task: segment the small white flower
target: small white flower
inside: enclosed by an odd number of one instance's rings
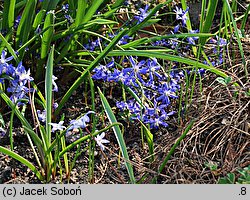
[[[106,147],[102,144],[104,143],[108,143],[111,142],[105,139],[103,139],[105,136],[105,132],[104,132],[102,133],[100,134],[102,135],[97,135],[97,137],[95,137],[95,140],[102,150],[106,149],[104,148]]]
[[[52,125],[52,130],[50,131],[55,132],[56,130],[60,130],[61,131],[67,127],[63,126],[64,121],[60,121],[59,123],[50,123],[48,124]]]
[[[58,79],[56,76],[52,75],[52,83],[53,87],[52,91],[57,92],[58,92],[58,87],[55,81],[56,80]]]

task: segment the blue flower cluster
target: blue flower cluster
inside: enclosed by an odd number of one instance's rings
[[[11,95],[10,98],[11,99],[13,103],[17,103],[18,106],[23,104],[22,102],[17,100],[24,99],[28,99],[27,94],[30,90],[27,86],[26,86],[28,82],[33,81],[33,79],[30,74],[30,70],[26,70],[24,66],[23,67],[22,62],[19,63],[17,67],[15,67],[11,64],[7,63],[13,59],[13,56],[6,58],[7,52],[3,50],[1,54],[0,63],[0,83],[4,84],[3,83],[8,85],[7,90]]]
[[[195,73],[202,75],[205,73],[205,69],[189,70],[177,70],[169,67],[167,72],[166,67],[159,64],[156,58],[152,58],[145,60],[137,60],[137,58],[130,56],[126,62],[124,60],[122,69],[116,66],[115,61],[113,60],[105,65],[100,65],[93,70],[94,74],[92,76],[93,79],[120,83],[130,88],[139,98],[141,102],[133,98],[126,101],[117,102],[116,105],[120,110],[128,112],[132,120],[140,120],[146,124],[149,124],[151,128],[158,128],[161,126],[168,127],[167,121],[171,115],[175,113],[173,106],[173,101],[178,98],[178,91],[180,88],[180,83],[184,76],[184,73],[188,74]],[[190,45],[197,45],[198,37],[186,37],[187,44],[181,45],[177,39],[162,40],[152,43],[153,46],[163,46],[174,49],[182,56],[186,50],[190,50]],[[186,28],[188,8],[185,11],[177,7],[174,11],[176,14],[176,20],[181,22],[173,29],[172,35],[178,32],[180,27]],[[219,48],[215,47],[214,51],[218,53],[219,59],[214,62],[212,58],[208,58],[214,66],[223,62],[222,57],[222,47],[227,44],[225,40],[217,38],[211,40],[211,44],[218,44]],[[145,9],[140,9],[139,15],[134,18],[140,24],[148,15],[148,10],[149,6],[146,6]],[[133,38],[123,37],[124,41],[121,41],[121,44],[124,44]],[[190,33],[199,33],[199,30],[191,30]],[[89,45],[93,47],[98,45]]]
[[[128,60],[131,67],[126,67],[120,70],[115,67],[115,63],[113,60],[106,65],[101,65],[94,69],[92,78],[98,80],[109,81],[121,83],[128,87],[141,99],[141,103],[133,98],[125,102],[123,101],[116,103],[117,108],[123,111],[129,111],[132,120],[141,120],[146,124],[150,124],[150,128],[158,128],[161,126],[167,127],[168,125],[166,121],[170,118],[168,117],[175,113],[171,105],[173,100],[178,98],[177,93],[180,88],[180,82],[183,76],[183,74],[174,71],[166,72],[162,66],[158,62],[156,58],[138,61],[135,57],[130,56]],[[124,65],[128,63],[124,63]]]

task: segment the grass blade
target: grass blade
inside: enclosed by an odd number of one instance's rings
[[[14,110],[16,115],[19,119],[21,121],[22,125],[27,127],[31,129],[32,129],[32,127],[22,114],[18,109],[15,109],[15,105],[5,93],[1,90],[0,91],[0,95],[9,107]]]
[[[37,14],[35,18],[33,23],[32,28],[35,29],[41,24],[43,20],[45,15],[46,15],[46,10],[42,9],[44,10],[40,10]]]
[[[46,109],[46,138],[45,136],[46,147],[49,148],[51,144],[51,125],[50,125],[52,117],[52,88],[53,68],[54,48],[54,46],[52,46],[50,53],[48,57],[46,68],[45,81],[45,89]],[[53,176],[54,176],[55,171],[52,169],[53,165],[53,160],[51,152],[47,152],[49,153],[44,155],[46,155],[48,160],[46,169],[47,181],[49,181],[51,177],[50,178],[52,172]]]
[[[112,128],[114,132],[118,143],[122,153],[122,155],[125,159],[125,163],[130,179],[131,183],[135,183],[136,182],[135,179],[132,166],[130,162],[129,161],[129,157],[127,152],[127,148],[124,140],[123,137],[122,133],[119,127],[120,126],[116,126]],[[114,115],[110,106],[107,100],[99,88],[98,86],[98,91],[100,95],[101,100],[106,113],[111,124],[117,122],[115,115]]]
[[[4,1],[4,5],[2,21],[2,30],[7,31],[7,32],[13,27],[15,18],[15,8],[16,0],[7,0],[9,1]]]

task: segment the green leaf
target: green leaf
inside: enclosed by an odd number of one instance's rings
[[[231,183],[229,184],[234,184],[235,182],[235,174],[233,173],[229,173],[228,175],[227,173],[228,181]]]
[[[41,59],[44,59],[48,54],[50,47],[51,40],[53,35],[54,29],[53,30],[54,20],[55,16],[54,11],[49,11],[46,16],[43,29],[43,30],[47,29],[46,30],[43,34],[42,40],[41,53]]]
[[[219,166],[215,163],[210,161],[211,162],[206,162],[204,165],[210,169],[212,171],[216,171],[218,167]]]
[[[54,46],[53,45],[49,55],[46,67],[45,85],[45,90],[46,108],[46,131],[48,138],[47,144],[48,146],[51,142],[51,127],[50,122],[51,124],[52,106],[52,85],[53,67],[54,50]]]
[[[3,44],[4,42],[4,44],[7,48],[17,63],[21,62],[20,61],[15,52],[10,43],[8,43],[8,42],[2,34],[0,32],[0,40]]]
[[[182,134],[171,148],[169,152],[165,158],[164,159],[162,163],[159,168],[158,173],[159,175],[165,167],[170,158],[174,152],[175,150],[183,139],[184,139],[189,131],[192,127],[195,121],[196,120],[191,120],[191,121],[188,125],[186,129],[184,130],[183,134]],[[157,175],[154,179],[153,177],[152,183],[155,183],[157,179]]]
[[[34,172],[38,178],[38,179],[42,181],[43,179],[44,181],[44,177],[41,174],[36,168],[33,164],[26,159],[16,153],[11,151],[8,149],[4,147],[0,146],[0,152],[1,152],[5,154],[10,156],[16,160],[20,162],[26,166]]]
[[[63,97],[55,111],[54,115],[57,116],[64,105],[69,98],[76,89],[77,89],[87,76],[103,59],[114,47],[119,41],[127,32],[127,29],[123,29],[116,37],[115,36],[109,45],[101,52],[97,58],[93,61],[92,62],[87,69],[84,70],[80,76],[73,84]]]
[[[144,123],[140,121],[140,122],[143,127],[144,131],[147,141],[149,149],[149,152],[151,156],[151,159],[153,162],[154,158],[154,146],[153,139],[153,135],[150,131],[144,124]]]
[[[48,7],[50,10],[55,10],[57,5],[58,4],[60,0],[54,0],[52,1],[50,0],[50,3]]]
[[[22,114],[18,109],[15,109],[15,105],[5,93],[1,90],[0,91],[0,95],[2,98],[11,109],[14,109],[16,115],[19,119],[21,121],[22,125],[27,127],[31,129],[32,129],[32,127]]]
[[[227,178],[221,178],[218,180],[218,184],[229,184],[230,183]]]
[[[150,20],[152,16],[154,16],[159,9],[163,6],[171,2],[173,0],[168,0],[167,2],[160,4],[159,4],[152,9],[144,20],[140,23],[131,28],[128,33],[129,36],[133,35],[135,32],[139,30],[143,27],[144,27],[148,20]]]
[[[87,22],[91,19],[98,9],[101,4],[102,4],[104,0],[93,0],[89,9],[87,10],[86,15],[85,15],[83,20],[82,23],[86,23]]]
[[[112,4],[111,8],[116,8],[122,5],[125,1],[126,0],[116,0],[115,3]]]
[[[216,74],[225,78],[227,77],[227,74],[216,68],[211,65],[209,66],[199,62],[195,60],[192,60],[188,58],[185,58],[178,56],[167,54],[156,52],[150,51],[150,52],[143,50],[123,50],[125,51],[117,50],[113,50],[107,55],[110,56],[134,56],[149,57],[153,57],[162,59],[172,61],[183,63],[189,65],[194,66],[198,68],[203,68],[210,71],[211,72]]]
[[[82,23],[83,23],[85,16],[85,11],[87,7],[87,3],[86,0],[78,0],[78,4],[76,16],[75,23],[76,26],[78,26]]]
[[[225,83],[225,79],[221,77],[217,77],[216,80],[216,81],[225,86],[228,85]]]
[[[54,30],[53,26],[54,22],[54,11],[49,11],[46,16],[44,24],[43,30],[47,30],[43,33],[41,47],[41,59],[40,59],[38,67],[36,73],[36,79],[41,80],[44,76],[44,67],[43,65],[48,54],[49,54],[49,50],[51,46],[51,42]]]
[[[204,23],[202,27],[201,33],[209,33],[209,32],[211,28],[213,23],[212,23],[214,18],[218,2],[218,0],[213,0],[215,1],[208,1],[208,4],[206,17]],[[201,38],[200,41],[201,46],[203,46],[205,43],[207,38]]]
[[[229,76],[224,78],[220,77],[218,77],[217,76],[216,81],[225,86],[226,86],[231,82],[232,78]]]
[[[241,26],[240,28],[243,36],[245,36],[245,29],[246,25],[245,27],[249,14],[250,10],[250,5],[249,3],[247,10],[245,12],[244,17],[242,21]]]
[[[8,32],[14,24],[15,12],[15,8],[16,0],[7,0],[9,1],[4,1],[3,17],[2,22],[2,29],[6,29]]]
[[[121,150],[123,156],[125,160],[125,164],[130,178],[131,183],[135,183],[136,181],[134,175],[133,169],[131,164],[129,160],[129,157],[127,152],[127,148],[124,140],[123,137],[122,133],[119,127],[120,126],[116,126],[112,128],[115,134],[117,141]],[[110,106],[107,100],[101,91],[99,87],[98,88],[98,92],[99,92],[102,103],[103,106],[107,116],[111,124],[112,123],[116,123],[117,121],[115,115],[114,115]]]
[[[3,127],[5,126],[5,123],[1,113],[0,114],[0,127],[4,126]]]
[[[238,28],[235,20],[234,17],[233,13],[228,0],[224,0],[225,4],[227,9],[226,9],[229,14],[231,18],[231,21],[233,25],[235,31],[234,32],[234,33],[236,37],[240,52],[241,58],[242,58],[242,62],[244,66],[244,69],[246,77],[248,77],[248,69],[247,69],[245,57],[242,44],[239,33],[237,30],[238,30]]]
[[[32,28],[35,29],[41,24],[43,20],[45,15],[46,15],[46,10],[43,9],[39,11],[36,16],[33,23]]]
[[[20,22],[17,29],[16,37],[16,41],[17,47],[18,47],[22,44],[26,43],[30,34],[36,9],[37,0],[28,0],[25,7],[23,12],[22,15]],[[20,57],[22,58],[24,51],[20,52],[21,56]]]

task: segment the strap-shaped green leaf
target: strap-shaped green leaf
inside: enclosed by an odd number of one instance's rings
[[[212,1],[208,1],[208,5],[206,18],[205,19],[203,27],[202,25],[202,30],[199,31],[202,33],[209,33],[210,30],[212,26],[214,17],[215,15],[216,10],[218,2],[218,0],[214,0]],[[202,47],[205,43],[207,38],[200,38],[200,43]]]
[[[193,60],[186,58],[181,57],[173,55],[150,51],[150,52],[142,50],[137,51],[133,50],[127,50],[123,51],[119,50],[114,50],[107,55],[110,56],[134,56],[149,57],[153,57],[166,60],[174,61],[186,64],[200,68],[203,68],[212,72],[213,73],[214,73],[225,78],[227,77],[227,74],[216,68],[215,67],[206,65],[195,60]]]
[[[18,47],[22,44],[26,43],[30,34],[31,28],[32,28],[33,20],[35,15],[36,7],[37,0],[28,0],[25,7],[23,12],[22,15],[20,22],[17,29],[16,37],[17,47]],[[24,51],[20,52],[22,58],[22,54],[23,52]]]
[[[49,11],[46,16],[44,24],[43,30],[47,29],[44,33],[42,38],[41,55],[41,59],[45,59],[47,56],[49,52],[51,41],[53,34],[54,30],[53,26],[54,22],[54,11]]]
[[[93,3],[92,1],[91,5],[86,13],[86,15],[85,15],[83,20],[82,23],[85,23],[89,21],[93,16],[96,12],[99,7],[103,2],[105,0],[93,0]]]
[[[14,24],[15,16],[15,8],[16,0],[11,0],[7,1],[4,1],[3,18],[3,26],[4,24],[3,28],[5,28],[9,30]]]
[[[55,116],[59,114],[60,111],[66,102],[72,94],[80,85],[88,75],[88,73],[92,71],[103,59],[113,48],[119,41],[127,32],[127,29],[125,29],[121,31],[111,42],[99,55],[89,66],[87,69],[85,69],[79,77],[70,88],[63,97],[54,113]]]
[[[80,25],[83,21],[85,17],[85,12],[87,7],[87,3],[86,0],[78,0],[78,4],[76,16],[75,23],[76,27]]]
[[[127,152],[127,148],[124,140],[123,135],[121,131],[119,126],[114,126],[113,129],[114,132],[118,143],[123,157],[125,161],[125,163],[130,179],[131,183],[136,183],[136,181],[134,175],[133,168],[130,162],[129,161],[129,157]],[[110,123],[116,123],[117,121],[115,116],[106,98],[101,91],[99,87],[98,88],[98,92],[99,92],[102,103],[103,106]]]
[[[54,46],[53,45],[49,55],[47,62],[46,68],[45,85],[45,90],[46,108],[46,131],[48,138],[47,144],[48,146],[51,142],[51,127],[50,122],[51,124],[52,106],[52,85],[53,67],[54,50]]]
[[[36,168],[33,164],[26,159],[16,153],[11,151],[8,149],[4,147],[0,146],[0,152],[4,153],[5,154],[10,156],[16,160],[20,162],[26,166],[34,172],[38,178],[38,179],[42,181],[43,179],[44,181],[44,177],[42,175]]]

